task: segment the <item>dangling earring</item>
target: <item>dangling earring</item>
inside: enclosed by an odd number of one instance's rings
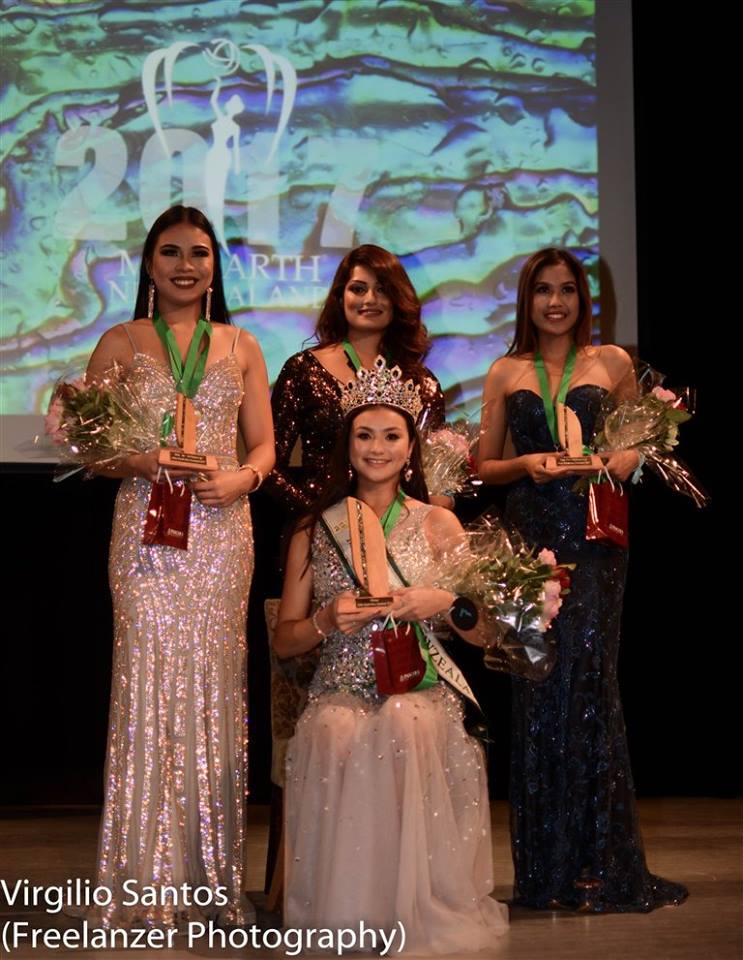
[[[405,481],[409,483],[413,475],[413,470],[410,464],[410,457],[406,461],[404,470],[403,475]]]
[[[211,310],[212,288],[208,286],[206,293],[205,314],[205,318],[206,322],[210,322],[211,318]]]
[[[148,294],[147,313],[148,319],[152,320],[154,316],[155,292],[155,286],[153,280],[150,278],[148,289]]]
[[[354,476],[354,472],[353,468],[349,463],[347,474],[347,476],[349,484],[353,483]]]

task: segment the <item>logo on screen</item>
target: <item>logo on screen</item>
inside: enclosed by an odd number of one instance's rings
[[[280,111],[262,167],[264,171],[269,169],[292,112],[297,90],[297,74],[291,62],[284,56],[273,52],[262,44],[246,44],[241,47],[224,38],[211,41],[210,47],[201,51],[203,58],[213,71],[209,104],[214,116],[211,126],[212,141],[206,152],[203,165],[204,206],[222,248],[228,253],[224,222],[225,190],[229,172],[240,173],[240,148],[243,133],[239,118],[246,108],[240,93],[224,90],[223,78],[242,75],[244,53],[251,52],[260,58],[265,75],[265,114],[271,110],[278,73],[282,82],[282,94]],[[144,99],[155,131],[165,155],[170,158],[176,146],[163,128],[157,96],[157,81],[161,66],[168,106],[173,106],[173,76],[177,58],[190,48],[198,48],[197,43],[177,42],[148,54],[142,67],[142,86]]]

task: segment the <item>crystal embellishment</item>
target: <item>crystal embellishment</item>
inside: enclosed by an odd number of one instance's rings
[[[402,371],[399,366],[388,368],[384,357],[378,355],[371,370],[360,368],[356,373],[355,379],[349,381],[342,390],[341,405],[344,415],[359,407],[380,404],[398,408],[406,412],[416,421],[422,409],[423,403],[420,396],[420,386],[412,380],[402,380]]]

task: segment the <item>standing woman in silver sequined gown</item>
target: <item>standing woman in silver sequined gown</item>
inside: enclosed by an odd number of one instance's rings
[[[357,406],[348,413],[330,465],[330,480],[312,512],[299,525],[291,543],[274,647],[280,657],[294,656],[320,646],[318,666],[310,687],[309,701],[287,750],[284,925],[290,928],[359,928],[360,924],[398,934],[393,951],[400,949],[399,924],[404,928],[406,950],[446,954],[486,948],[507,928],[507,909],[489,897],[493,882],[486,767],[480,746],[463,730],[461,698],[434,670],[427,687],[388,697],[377,692],[372,650],[373,611],[342,612],[338,600],[355,586],[319,518],[351,494],[367,503],[388,533],[388,548],[410,586],[394,589],[394,616],[401,621],[421,621],[446,614],[455,598],[450,591],[417,585],[447,547],[462,534],[454,513],[428,503],[413,417],[403,409],[382,404]]]
[[[92,378],[117,361],[151,408],[172,414],[176,401],[173,352],[179,353],[183,364],[193,338],[207,354],[203,375],[194,395],[198,451],[217,455],[219,469],[212,472],[169,471],[172,480],[190,483],[193,496],[187,549],[141,542],[152,483],[158,481],[158,437],[153,437],[151,448],[124,459],[107,474],[123,478],[115,508],[109,567],[114,610],[114,663],[97,883],[112,890],[112,903],[101,911],[103,926],[124,926],[134,923],[172,927],[185,915],[207,916],[222,923],[237,924],[249,919],[241,902],[247,750],[245,619],[253,562],[249,493],[273,467],[274,449],[267,375],[261,351],[253,336],[230,325],[223,292],[218,247],[211,225],[197,209],[179,206],[166,211],[152,226],[144,246],[134,322],[117,325],[102,337],[88,365]],[[148,905],[125,905],[124,881],[134,881],[140,893],[144,886],[209,887],[215,899],[201,908],[193,906],[191,894]],[[236,454],[238,426],[247,450],[241,465]]]
[[[269,524],[276,505],[283,514],[273,525],[273,541],[278,541],[283,520],[295,521],[311,508],[327,479],[329,458],[344,424],[340,406],[341,388],[359,365],[369,369],[378,354],[383,354],[420,385],[423,404],[421,423],[434,430],[444,423],[444,396],[437,378],[422,364],[431,343],[421,317],[421,304],[403,265],[394,254],[374,244],[364,244],[350,251],[339,263],[315,328],[316,345],[290,357],[283,366],[273,388],[272,401],[276,441],[276,464],[261,493],[264,503],[269,496],[273,502],[266,504]],[[272,709],[274,718],[273,768],[280,771],[288,733],[293,729],[298,715],[296,706],[305,700],[307,683],[312,671],[312,657],[292,661],[284,671],[273,671]],[[275,831],[281,817],[280,800],[275,792],[272,802],[272,824]],[[269,848],[269,876],[274,872],[273,844]],[[293,458],[298,444],[302,452],[298,459]]]

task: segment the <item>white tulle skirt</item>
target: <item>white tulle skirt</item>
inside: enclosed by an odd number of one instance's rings
[[[459,698],[441,682],[429,690],[390,697],[378,707],[346,693],[324,695],[311,702],[300,719],[287,753],[285,926],[293,928],[358,928],[359,924],[388,931],[402,924],[405,932],[405,952],[451,954],[488,948],[508,927],[507,907],[488,896],[493,887],[491,838],[486,769],[480,745],[464,732]]]

